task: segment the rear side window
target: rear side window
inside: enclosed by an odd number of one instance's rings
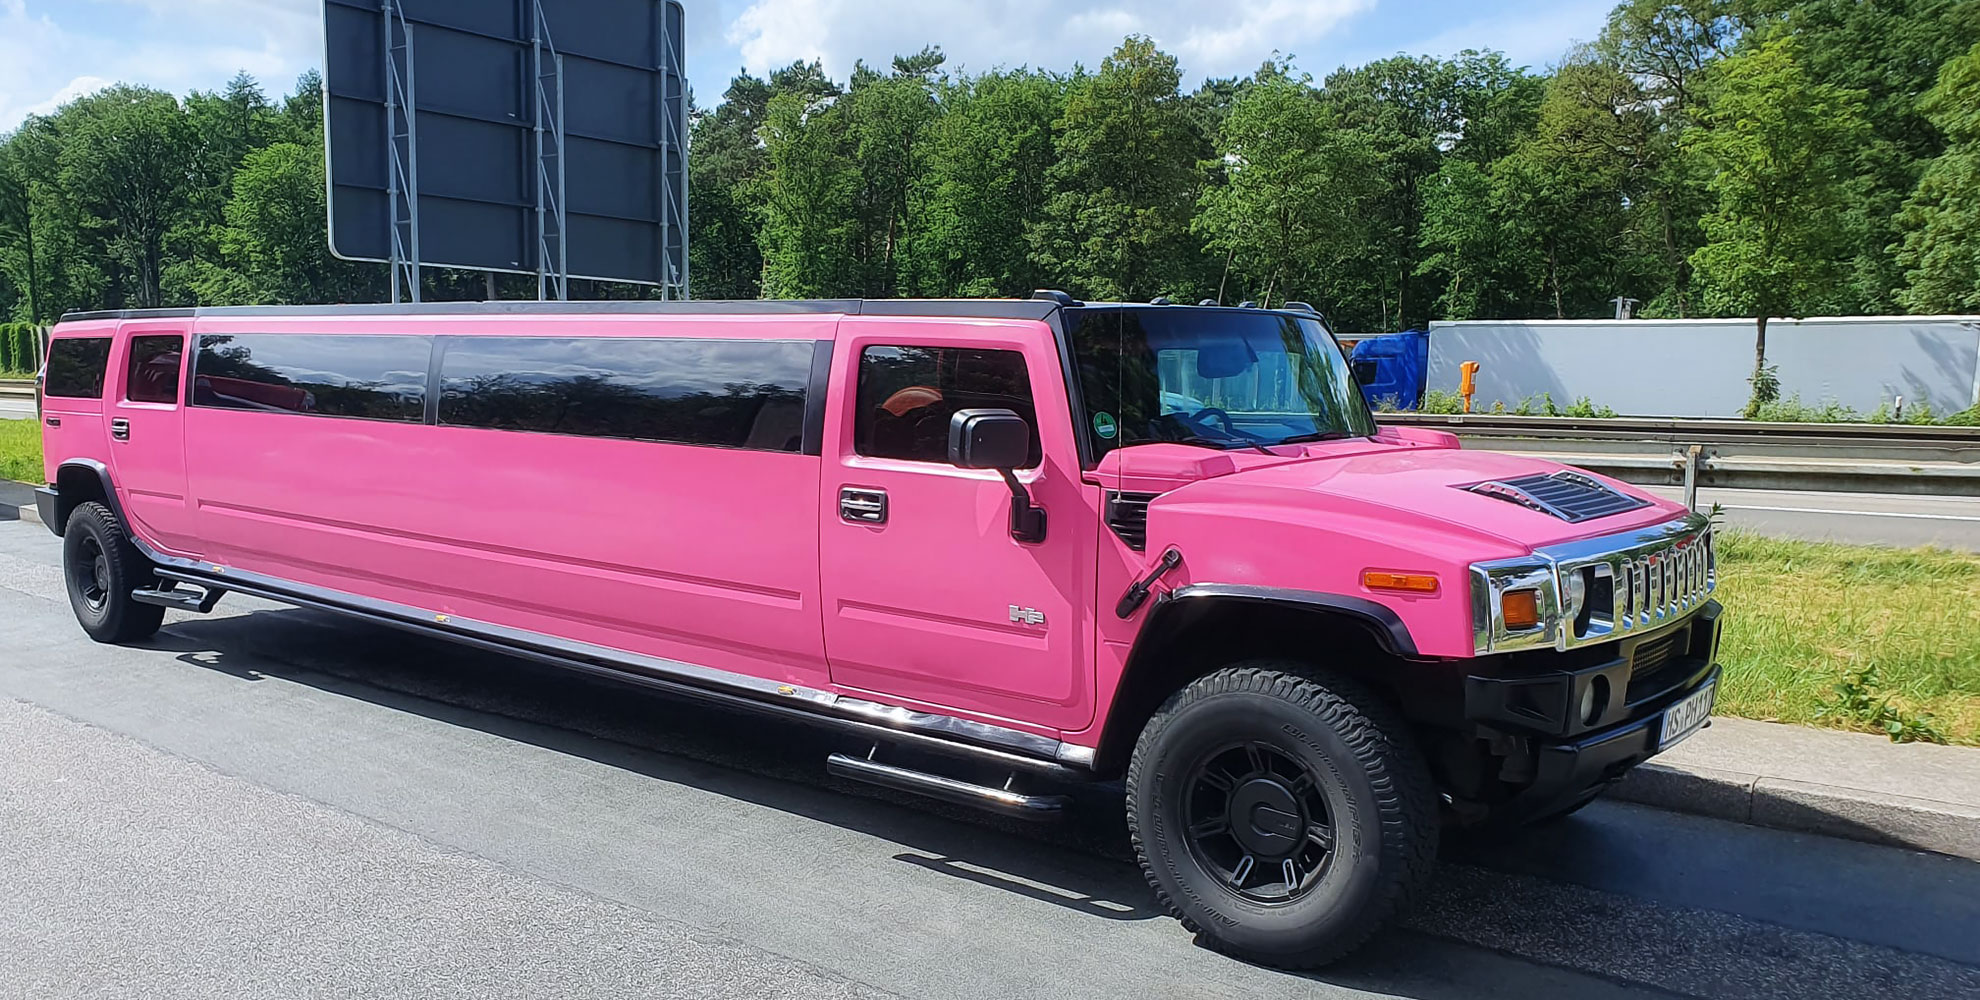
[[[284,412],[410,422],[424,420],[425,392],[432,347],[431,337],[387,335],[202,334],[194,373],[192,402],[194,406]]]
[[[184,340],[180,335],[134,336],[130,341],[126,388],[126,399],[133,402],[162,403],[177,403]]]
[[[1025,468],[1036,467],[1042,455],[1030,381],[1022,353],[1016,351],[904,346],[870,346],[862,352],[858,374],[855,450],[863,456],[947,464],[950,421],[957,410],[991,408],[1013,410],[1031,425],[1031,454]]]
[[[101,399],[111,343],[110,337],[95,338],[61,338],[53,340],[48,359],[44,383],[44,395],[50,397],[83,398]]]
[[[459,337],[445,340],[439,420],[446,425],[644,440],[799,453],[805,429],[806,394],[814,347],[812,342],[614,338]]]

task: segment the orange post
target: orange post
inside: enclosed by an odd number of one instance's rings
[[[1480,368],[1480,364],[1475,361],[1465,361],[1460,364],[1461,377],[1459,391],[1463,399],[1465,413],[1470,413],[1472,409],[1473,397],[1476,391],[1475,382],[1476,375]]]

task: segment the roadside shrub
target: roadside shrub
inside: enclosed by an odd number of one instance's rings
[[[1833,697],[1820,701],[1815,718],[1853,724],[1858,727],[1880,731],[1897,743],[1914,742],[1947,743],[1946,737],[1934,724],[1934,716],[1929,713],[1916,712],[1893,704],[1891,696],[1883,692],[1883,682],[1877,668],[1873,665],[1849,671],[1832,688]]]
[[[31,375],[39,364],[37,329],[32,323],[5,323],[0,325],[0,371],[15,375]]]
[[[1818,406],[1811,406],[1803,403],[1798,395],[1792,394],[1760,405],[1748,413],[1747,418],[1759,421],[1829,423],[1862,422],[1866,419],[1859,412],[1832,399]]]

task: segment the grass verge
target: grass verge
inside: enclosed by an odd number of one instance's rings
[[[1735,532],[1721,532],[1719,598],[1728,610],[1720,658],[1725,670],[1718,699],[1718,714],[1886,733],[1897,720],[1923,721],[1950,742],[1980,746],[1980,556],[1933,549],[1902,549],[1782,540]]]
[[[39,422],[35,420],[0,419],[0,478],[33,483],[43,482],[41,439]]]

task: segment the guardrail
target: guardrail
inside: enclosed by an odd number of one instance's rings
[[[1447,430],[1459,435],[1467,447],[1534,455],[1586,468],[1639,484],[1684,486],[1691,502],[1698,486],[1968,496],[1980,496],[1980,428],[1912,425],[1777,423],[1751,421],[1672,418],[1556,418],[1477,414],[1457,415],[1382,413],[1379,422]]]
[[[30,379],[0,379],[0,398],[15,397],[32,398],[34,394],[34,381]]]

